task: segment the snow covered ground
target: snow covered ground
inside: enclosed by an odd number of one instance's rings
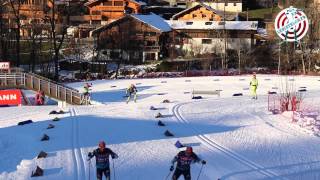
[[[315,180],[320,179],[320,139],[304,129],[289,122],[288,118],[281,115],[273,115],[267,112],[267,91],[281,91],[286,78],[272,75],[258,75],[259,83],[258,93],[259,100],[250,100],[248,86],[251,76],[207,77],[160,79],[146,79],[98,81],[94,81],[92,97],[95,105],[87,106],[69,106],[63,109],[68,112],[59,116],[62,120],[54,123],[52,119],[57,115],[47,115],[51,110],[61,110],[56,106],[36,106],[8,107],[0,108],[0,180],[23,180],[27,179],[48,180],[80,180],[95,179],[94,159],[90,164],[86,159],[87,153],[97,147],[98,141],[105,140],[108,146],[119,155],[119,159],[112,161],[112,180],[115,175],[117,180],[163,180],[169,172],[170,162],[179,151],[174,145],[177,140],[193,146],[195,153],[208,162],[203,168],[200,180],[232,179],[239,180],[263,180],[272,179]],[[307,87],[306,101],[318,109],[320,100],[320,77],[312,77],[297,76],[288,78],[295,88]],[[125,90],[131,83],[137,84],[138,92],[138,102],[126,104],[124,96]],[[221,90],[221,97],[203,95],[204,99],[198,100],[191,100],[191,90]],[[30,178],[31,172],[37,165],[44,169],[44,177]],[[192,169],[192,178],[196,179],[201,168],[201,164],[193,164]],[[165,116],[161,119],[167,126],[159,127],[155,115],[159,112]],[[42,150],[49,153],[46,159],[36,159],[37,154]],[[32,119],[34,123],[22,126],[15,126],[19,121]],[[39,141],[44,133],[50,136],[50,140],[45,142]],[[171,138],[163,136],[165,130],[172,132],[175,136]],[[74,83],[69,85],[82,90],[82,83]],[[245,96],[233,97],[233,93],[243,93]],[[55,129],[46,129],[49,124],[55,124]],[[155,111],[150,110],[150,105],[160,109]],[[165,99],[169,99],[172,103],[161,103]]]

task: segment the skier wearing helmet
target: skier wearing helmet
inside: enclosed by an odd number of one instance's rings
[[[83,94],[85,99],[88,104],[91,104],[90,100],[91,98],[90,91],[92,90],[90,89],[92,86],[92,82],[91,84],[87,83],[85,83],[83,89],[84,87],[84,93]]]
[[[136,102],[137,96],[137,89],[135,85],[133,84],[131,84],[127,89],[126,94],[128,97],[127,102],[126,100],[127,104],[130,100],[132,95],[134,96],[134,102]]]
[[[88,157],[88,161],[90,161],[95,155],[96,159],[96,168],[97,180],[102,180],[103,174],[104,174],[107,180],[110,180],[110,169],[109,156],[111,156],[113,160],[114,159],[118,158],[118,155],[108,148],[106,148],[106,145],[104,141],[100,141],[98,145],[98,148],[93,151],[94,152],[89,152]]]
[[[172,161],[172,166],[170,167],[170,171],[173,171],[174,169],[174,163],[177,162],[176,168],[172,177],[172,180],[176,180],[182,175],[184,176],[185,180],[191,180],[191,178],[190,167],[191,163],[195,163],[195,162],[199,163],[206,164],[206,162],[205,160],[201,160],[193,151],[192,147],[187,147],[185,151],[181,151],[176,155]]]

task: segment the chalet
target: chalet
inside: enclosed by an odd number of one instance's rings
[[[167,56],[168,52],[168,47],[166,47],[168,35],[171,30],[170,26],[166,23],[164,19],[157,15],[153,14],[146,15],[136,14],[129,14],[119,19],[101,27],[93,31],[92,34],[94,38],[99,51],[102,56],[105,60],[122,60],[129,61],[133,63],[139,63],[144,62],[150,60],[157,60],[162,57]]]
[[[207,0],[194,0],[196,1],[190,0],[186,0],[187,8],[189,8],[197,5],[200,3],[206,4],[207,5],[216,10],[221,11],[231,12],[235,13],[239,13],[243,11],[243,4],[242,0],[217,0],[213,1]],[[181,5],[181,2],[180,3]]]
[[[20,29],[20,35],[23,37],[29,36],[31,33],[32,29],[31,25],[40,27],[41,26],[42,31],[48,31],[49,25],[44,22],[47,16],[51,16],[50,11],[52,7],[52,3],[48,0],[24,0],[26,1],[21,1],[21,3],[19,9],[17,4],[14,5],[15,10],[13,10],[10,3],[7,3],[3,5],[7,8],[3,15],[2,19],[5,23],[9,25],[9,27],[13,29],[17,28],[16,20],[15,11],[19,13],[20,23],[21,28]],[[59,20],[59,17],[57,13],[54,19]]]
[[[19,9],[20,19],[21,25],[29,23],[30,19],[36,20],[40,22],[44,19],[48,12],[48,9],[50,9],[51,5],[48,0],[38,0],[34,1],[33,0],[29,0],[25,1],[22,1]],[[7,7],[7,11],[5,11],[5,13],[2,18],[5,19],[11,24],[12,20],[13,22],[15,18],[15,15],[10,3],[5,3],[7,4],[3,5]],[[19,8],[17,7],[19,6],[15,5],[15,9]]]
[[[102,25],[106,24],[121,18],[127,14],[131,14],[131,13],[135,14],[140,12],[141,10],[141,6],[146,4],[145,3],[132,0],[95,0],[93,1],[88,1],[85,5],[89,10],[89,15],[84,16],[81,18],[83,18],[91,24],[95,24]]]
[[[216,10],[212,9],[211,7],[206,5],[202,3],[201,3],[192,7],[180,12],[176,14],[171,18],[174,20],[189,20],[193,21],[197,20],[208,21],[219,21],[222,19],[222,15],[218,14]]]
[[[243,49],[247,49],[256,43],[255,42],[254,35],[257,34],[258,21],[219,21],[221,22],[213,21],[190,21],[172,20],[166,21],[176,33],[180,34],[174,38],[180,42],[175,44],[176,49],[176,53],[180,56],[194,56],[204,54],[210,54],[214,53],[216,54],[223,53],[226,48],[226,50],[230,49],[237,50],[240,48]]]

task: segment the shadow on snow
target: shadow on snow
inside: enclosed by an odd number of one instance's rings
[[[56,151],[60,151],[73,149],[72,144],[72,136],[74,124],[77,121],[79,129],[79,147],[81,148],[96,147],[98,141],[102,140],[106,140],[108,144],[118,144],[143,141],[167,139],[170,138],[164,136],[164,131],[168,129],[175,135],[173,138],[186,137],[198,135],[193,131],[187,130],[189,129],[179,122],[169,122],[166,127],[158,127],[156,121],[150,121],[135,119],[127,119],[108,117],[103,117],[88,115],[85,116],[69,117],[62,118],[60,121],[54,122],[50,120],[37,122],[23,126],[13,126],[0,129],[0,147],[2,154],[9,154],[6,156],[1,156],[5,159],[1,159],[2,163],[8,165],[4,167],[0,167],[0,173],[5,171],[10,172],[15,171],[17,166],[24,159],[32,159],[36,157],[38,153],[42,150],[49,153],[49,156],[55,156]],[[190,125],[198,129],[200,134],[217,133],[229,131],[233,131],[239,128],[238,126],[218,126],[190,123]],[[50,136],[50,140],[42,142],[40,140],[44,133]],[[53,129],[46,130],[49,123],[53,124],[57,127]],[[20,150],[15,150],[23,148],[23,154]],[[58,172],[55,170],[50,173]]]

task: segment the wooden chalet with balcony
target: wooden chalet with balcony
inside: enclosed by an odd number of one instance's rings
[[[187,9],[176,14],[171,18],[174,20],[195,20],[212,21],[219,21],[221,20],[223,15],[218,14],[217,11],[212,8],[211,7],[201,3],[199,4],[198,4],[193,7]]]
[[[52,3],[48,0],[24,0],[26,1],[21,1],[20,7],[14,0],[14,7],[15,9],[13,10],[11,5],[9,2],[4,4],[6,8],[6,10],[2,16],[2,20],[12,29],[13,29],[17,28],[16,19],[16,14],[14,13],[19,13],[20,23],[21,27],[20,30],[20,34],[23,38],[30,35],[32,30],[31,26],[41,26],[42,31],[46,31],[49,27],[49,25],[45,23],[46,16],[51,16],[50,11],[52,7]],[[59,17],[57,14],[54,18],[58,21]]]
[[[130,63],[139,63],[144,62],[150,60],[157,60],[162,57],[167,56],[168,50],[166,46],[171,29],[164,19],[157,15],[153,14],[146,15],[136,14],[131,14],[123,17],[104,26],[93,31],[92,34],[94,38],[101,55],[105,60],[118,61],[116,60],[125,61],[130,61]]]
[[[143,5],[143,3],[132,0],[93,0],[95,1],[90,1],[86,3],[85,4],[86,8],[87,6],[89,10],[89,15],[85,15],[81,18],[83,18],[91,24],[105,25],[106,24],[121,18],[126,14],[131,14],[131,13],[135,14],[140,12],[141,10],[141,5]]]

